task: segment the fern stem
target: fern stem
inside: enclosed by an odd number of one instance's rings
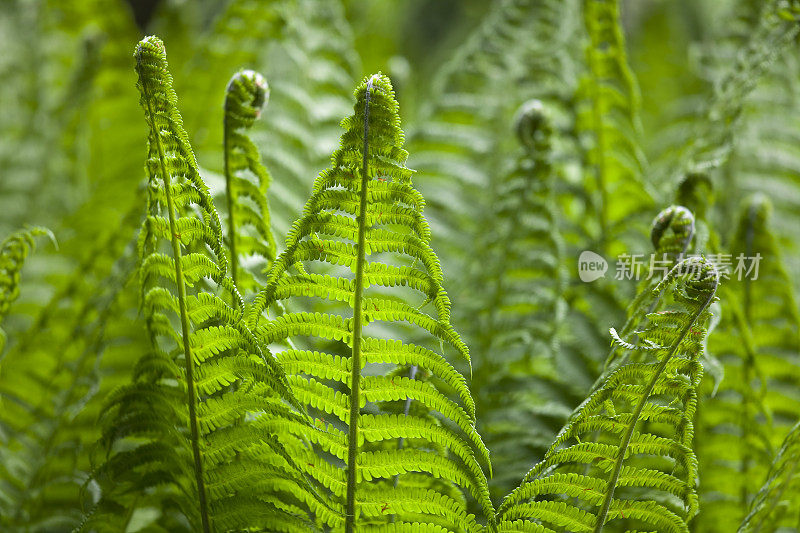
[[[230,246],[231,258],[231,278],[235,287],[239,288],[238,279],[238,257],[236,249],[236,239],[234,213],[234,202],[233,179],[231,175],[229,162],[230,136],[230,127],[227,110],[224,121],[223,144],[223,156],[224,172],[226,184],[227,207],[228,213],[228,238]]]
[[[361,174],[360,204],[358,219],[358,237],[353,310],[352,365],[351,374],[350,411],[348,440],[347,491],[345,525],[345,533],[350,533],[354,532],[355,516],[356,466],[358,446],[358,429],[360,405],[361,340],[363,313],[363,275],[365,260],[367,193],[369,179],[368,172],[369,128],[370,98],[374,77],[368,81],[365,94],[363,155]]]
[[[661,361],[646,387],[628,425],[621,441],[612,472],[607,485],[604,500],[597,517],[594,533],[602,532],[613,498],[615,489],[623,464],[626,451],[644,406],[652,392],[660,376],[669,362],[675,354],[686,335],[713,300],[715,292],[712,291],[703,305],[681,332],[670,351]]]
[[[203,533],[211,533],[207,503],[199,445],[199,434],[196,411],[193,366],[193,358],[190,346],[189,327],[186,303],[186,291],[182,266],[180,244],[177,237],[173,199],[171,192],[170,177],[165,164],[165,156],[160,136],[160,130],[156,125],[153,118],[154,114],[150,98],[146,98],[148,109],[148,117],[158,150],[160,167],[163,180],[166,198],[175,268],[185,361],[191,440],[200,511]]]

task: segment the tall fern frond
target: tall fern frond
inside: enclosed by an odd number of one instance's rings
[[[280,365],[244,324],[242,299],[228,276],[220,222],[207,188],[201,179],[179,113],[162,41],[148,36],[138,44],[135,54],[141,100],[150,133],[147,164],[148,184],[148,213],[139,236],[141,304],[153,349],[138,362],[133,383],[110,394],[104,418],[104,443],[110,456],[95,474],[105,490],[103,499],[84,527],[110,523],[112,514],[125,525],[137,511],[155,504],[160,527],[206,531],[238,529],[277,522],[298,529],[305,521],[291,493],[304,495],[305,485],[279,441],[263,427],[278,420],[306,426],[305,418],[289,406],[299,406],[290,391]],[[207,282],[216,292],[203,290]]]
[[[254,291],[258,284],[250,272],[240,266],[240,257],[259,256],[261,262],[251,267],[264,269],[275,258],[276,244],[270,225],[269,209],[266,193],[271,181],[270,175],[261,162],[258,149],[243,131],[251,127],[260,114],[269,97],[269,88],[262,74],[247,70],[235,74],[228,84],[225,101],[224,136],[224,168],[228,216],[228,242],[231,255],[231,276],[236,288],[245,293]],[[256,179],[249,178],[245,176],[250,175]]]
[[[753,502],[749,513],[742,522],[738,530],[739,533],[794,532],[800,531],[800,422],[789,433],[786,437],[771,468],[767,479]]]
[[[514,124],[522,149],[513,168],[505,174],[498,173],[490,188],[495,192],[484,220],[484,241],[475,247],[486,251],[486,260],[477,265],[474,286],[484,286],[486,296],[473,301],[474,310],[470,321],[475,325],[473,394],[483,422],[478,426],[497,460],[493,464],[497,473],[491,481],[493,492],[500,496],[508,493],[535,460],[539,460],[570,412],[583,399],[584,391],[559,378],[563,375],[558,356],[566,305],[563,299],[566,281],[563,265],[564,245],[559,234],[557,209],[555,202],[552,119],[549,112],[538,99],[522,104]],[[558,401],[577,391],[568,401]]]
[[[607,523],[621,521],[628,531],[646,527],[664,531],[688,531],[687,522],[697,511],[697,463],[692,449],[693,419],[697,403],[696,388],[703,372],[698,359],[703,350],[710,305],[714,299],[719,277],[712,265],[702,259],[690,258],[679,263],[653,290],[671,297],[671,309],[648,315],[649,322],[640,332],[639,351],[647,356],[611,371],[600,386],[578,407],[545,456],[525,477],[521,486],[509,495],[498,510],[498,531],[603,531]]]
[[[594,183],[588,192],[593,195],[592,207],[599,227],[593,233],[602,251],[627,228],[631,216],[650,208],[653,202],[643,179],[647,164],[640,143],[641,128],[639,116],[640,96],[635,76],[628,65],[623,34],[620,22],[619,4],[618,0],[584,0],[583,15],[589,41],[586,46],[586,59],[589,72],[579,87],[578,98],[584,101],[577,123],[578,135],[584,132],[591,137],[587,162],[592,171]]]
[[[729,282],[736,291],[743,315],[742,319],[749,327],[752,334],[752,346],[756,353],[756,362],[766,382],[765,404],[773,419],[772,445],[776,448],[780,445],[782,437],[800,417],[800,397],[796,394],[800,384],[800,314],[791,281],[783,265],[781,249],[772,229],[772,204],[766,197],[759,195],[745,203],[731,246],[731,253],[735,268],[739,263],[738,258],[756,258],[752,261],[746,259],[742,263],[746,268],[740,272],[731,272],[737,279]],[[756,261],[759,268],[755,272]]]
[[[319,432],[303,432],[296,426],[285,426],[299,441],[290,451],[307,474],[329,489],[331,507],[343,516],[318,508],[316,521],[350,532],[373,529],[410,530],[439,527],[471,531],[481,529],[474,517],[466,513],[461,486],[479,502],[490,521],[494,514],[481,462],[488,467],[488,453],[476,431],[474,404],[463,376],[445,359],[445,347],[469,363],[469,351],[450,323],[450,301],[444,289],[441,266],[429,243],[432,234],[422,213],[425,199],[411,185],[412,170],[407,168],[397,104],[389,78],[378,74],[366,78],[356,89],[354,114],[342,121],[341,145],[332,155],[332,166],[319,175],[302,215],[287,236],[285,251],[276,259],[248,317],[248,324],[266,345],[291,339],[296,347],[276,354],[287,370],[295,395],[318,415]],[[319,312],[290,312],[274,318],[262,315],[275,301],[317,301]],[[412,333],[419,343],[402,342],[391,338],[401,332]],[[308,438],[315,448],[308,451],[301,443]],[[433,316],[424,310],[431,305]]]
[[[712,93],[702,108],[692,110],[693,116],[703,118],[692,120],[692,134],[686,134],[686,125],[682,126],[679,147],[670,147],[671,154],[665,158],[665,163],[654,170],[655,184],[669,189],[673,188],[677,181],[685,172],[709,172],[725,163],[730,155],[734,141],[739,132],[740,117],[746,100],[770,65],[784,50],[788,50],[799,30],[796,15],[798,8],[797,0],[769,0],[760,4],[760,14],[753,28],[748,31],[748,41],[732,63],[715,82]]]

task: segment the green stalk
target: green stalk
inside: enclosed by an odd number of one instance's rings
[[[601,533],[604,526],[624,460],[625,453],[632,437],[633,432],[637,424],[645,403],[651,394],[661,374],[670,360],[675,354],[686,335],[712,301],[714,296],[713,291],[702,307],[694,316],[681,332],[678,339],[674,344],[669,354],[662,360],[648,384],[636,408],[623,436],[615,461],[611,476],[606,487],[606,491],[603,503],[597,517],[594,533]]]
[[[238,256],[236,250],[236,239],[234,215],[234,202],[233,179],[230,172],[229,165],[229,122],[226,109],[226,115],[224,121],[223,148],[224,160],[224,172],[226,184],[226,190],[228,214],[228,231],[231,255],[231,277],[234,285],[239,289],[238,280]]]
[[[371,78],[366,86],[365,101],[364,135],[359,215],[357,219],[358,227],[357,260],[356,267],[353,312],[352,364],[351,375],[350,410],[348,442],[347,483],[346,512],[345,517],[345,533],[353,533],[355,521],[356,464],[358,448],[358,427],[360,407],[361,340],[363,312],[362,308],[363,292],[363,275],[365,260],[366,221],[368,174],[368,162],[369,105],[373,81]]]
[[[164,151],[160,138],[159,130],[156,126],[153,119],[153,112],[150,98],[146,98],[148,109],[148,117],[158,150],[160,167],[164,183],[169,219],[172,249],[175,263],[176,283],[178,291],[178,299],[184,351],[192,450],[195,464],[195,473],[202,526],[203,533],[211,533],[203,474],[203,469],[199,447],[199,434],[195,402],[195,392],[193,370],[193,357],[191,351],[189,337],[189,325],[186,302],[186,292],[181,259],[180,245],[176,233],[174,207],[171,193],[170,178],[166,168]]]

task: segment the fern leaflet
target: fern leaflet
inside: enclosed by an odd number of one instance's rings
[[[738,529],[739,533],[753,533],[779,531],[800,531],[800,422],[787,435],[773,463],[767,479],[755,499],[748,514]]]

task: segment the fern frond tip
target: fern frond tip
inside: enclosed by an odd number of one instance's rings
[[[268,102],[270,94],[269,84],[263,75],[253,70],[243,70],[236,73],[230,80],[226,88],[225,107],[225,118],[234,122],[229,126],[233,129],[250,128],[255,120],[259,118],[261,111]]]
[[[155,58],[159,58],[166,64],[166,51],[163,41],[158,37],[154,35],[150,35],[143,38],[136,46],[134,52],[134,57],[138,68],[140,64],[146,60],[151,60]]]
[[[651,234],[651,240],[655,249],[671,254],[679,255],[687,250],[694,234],[694,216],[688,208],[678,205],[672,205],[659,213],[652,223]]]
[[[550,128],[548,115],[542,102],[537,99],[532,99],[521,105],[516,114],[514,120],[514,129],[520,143],[531,150],[537,147],[541,144],[541,138],[548,136]]]

